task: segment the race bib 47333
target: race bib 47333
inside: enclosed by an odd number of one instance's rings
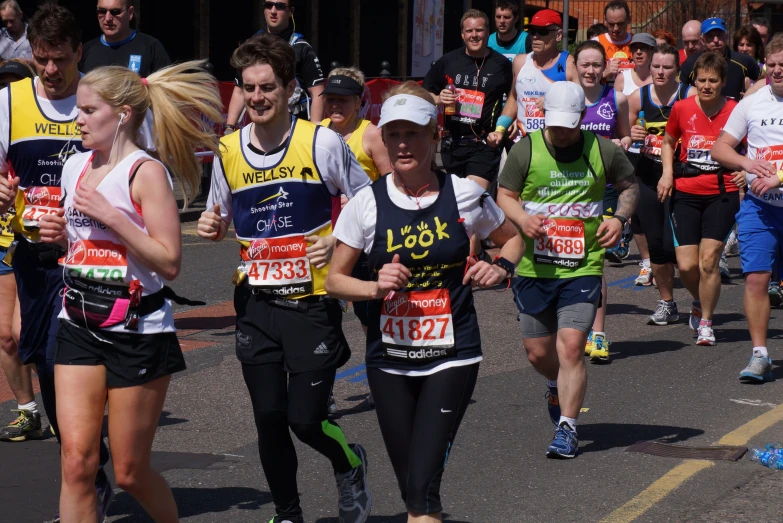
[[[534,239],[534,263],[557,265],[568,268],[577,268],[585,258],[585,231],[584,222],[580,220],[555,218],[549,218],[544,221],[543,225],[546,235],[540,238]]]
[[[396,292],[387,297],[383,302],[380,323],[382,339],[387,357],[415,362],[436,359],[454,354],[454,328],[451,307],[449,289],[437,289],[424,291]]]
[[[311,267],[306,254],[306,242],[302,235],[278,238],[255,239],[251,241],[249,246],[241,249],[241,256],[246,265],[248,282],[253,286],[271,290],[275,294],[283,295],[300,294],[309,294],[313,290]]]

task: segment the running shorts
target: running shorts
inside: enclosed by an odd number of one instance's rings
[[[471,142],[462,144],[454,143],[449,150],[442,147],[441,152],[442,163],[445,171],[463,178],[472,175],[492,182],[497,180],[501,154],[501,148],[494,148],[481,142]]]
[[[571,328],[588,333],[592,327],[596,311],[601,305],[601,276],[582,276],[580,277],[559,279],[519,277],[515,279],[512,287],[516,304],[520,313],[519,317],[524,338],[544,337],[555,333],[562,328]]]
[[[118,388],[138,386],[186,369],[186,364],[175,332],[151,334],[121,333],[96,329],[92,331],[61,318],[57,339],[55,365],[75,365],[94,366],[103,365],[106,369],[106,384],[108,388]]]
[[[738,228],[738,238],[740,246],[740,256],[743,273],[760,272],[773,272],[774,268],[780,269],[779,264],[782,258],[781,239],[783,232],[783,208],[772,206],[764,203],[751,196],[746,196],[741,202],[739,211],[736,216]]]
[[[735,223],[735,216],[739,209],[739,192],[726,193],[726,200],[720,195],[698,195],[675,191],[671,199],[671,213],[670,218],[673,231],[674,247],[694,245],[699,245],[702,239],[710,239],[725,242]]]
[[[314,296],[296,300],[280,298],[267,293],[257,292],[245,284],[236,288],[234,299],[236,314],[236,354],[239,361],[244,364],[283,363],[286,373],[298,373],[340,367],[350,358],[350,350],[342,330],[342,310],[337,300],[322,296]]]
[[[657,185],[662,173],[661,165],[642,156],[637,163],[637,174],[640,190],[640,197],[635,218],[647,240],[651,263],[656,264],[676,263],[673,235],[669,215],[670,198],[667,197],[663,203],[658,200]]]
[[[9,265],[3,263],[3,260],[8,253],[8,249],[0,247],[0,276],[8,275],[13,272],[13,268]]]
[[[619,198],[619,194],[617,190],[612,185],[607,185],[605,191],[603,199],[603,215],[605,219],[612,218],[617,209],[617,206]]]

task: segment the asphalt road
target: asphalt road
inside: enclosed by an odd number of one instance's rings
[[[572,461],[555,461],[544,458],[553,430],[546,411],[545,382],[526,361],[510,292],[482,291],[476,298],[485,356],[476,390],[458,435],[441,486],[447,522],[632,521],[781,521],[783,475],[749,461],[692,461],[625,452],[635,441],[654,440],[700,447],[730,442],[752,446],[782,440],[783,386],[778,322],[783,313],[773,309],[769,343],[777,380],[760,386],[740,384],[736,377],[749,358],[750,344],[742,311],[742,284],[737,257],[729,260],[735,277],[724,288],[715,321],[718,346],[697,347],[686,323],[690,302],[683,287],[675,291],[683,318],[679,324],[663,327],[645,325],[657,298],[656,289],[634,287],[638,258],[634,253],[624,265],[607,267],[610,290],[607,332],[613,343],[611,364],[588,366],[589,384],[583,412],[579,419],[580,455]],[[209,302],[207,308],[179,309],[178,326],[189,369],[172,380],[154,447],[153,461],[172,486],[183,522],[267,522],[275,512],[258,459],[252,411],[233,349],[233,314],[230,280],[238,255],[233,241],[207,242],[192,235],[193,224],[185,226],[183,273],[173,286],[180,294]],[[370,523],[405,522],[404,511],[374,414],[365,401],[368,391],[363,366],[363,335],[357,319],[348,312],[343,325],[354,355],[338,375],[335,392],[340,410],[338,421],[351,441],[359,442],[367,448],[374,504]],[[0,445],[0,522],[37,522],[49,519],[57,508],[60,474],[57,443],[50,440]],[[326,459],[299,444],[299,481],[306,521],[337,522],[337,490]],[[130,523],[151,521],[131,497],[117,489],[108,521]],[[4,383],[0,383],[0,414],[13,407]]]

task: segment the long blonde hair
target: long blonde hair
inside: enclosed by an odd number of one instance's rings
[[[96,68],[81,79],[81,84],[89,86],[109,105],[116,108],[127,106],[131,107],[130,129],[135,137],[143,123],[148,109],[152,110],[154,144],[160,159],[180,183],[185,194],[186,202],[197,194],[201,176],[200,164],[194,153],[196,148],[205,148],[220,156],[219,141],[210,122],[222,121],[222,104],[215,78],[203,69],[204,61],[190,61],[161,69],[143,80],[135,73],[124,67],[112,66]]]

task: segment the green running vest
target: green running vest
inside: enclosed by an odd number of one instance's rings
[[[604,249],[600,247],[596,235],[603,213],[603,197],[606,185],[606,175],[597,137],[592,132],[582,131],[584,142],[582,155],[577,161],[570,163],[557,162],[545,145],[542,131],[530,133],[531,145],[531,158],[529,171],[521,197],[526,212],[531,215],[539,214],[547,217],[544,226],[548,236],[535,240],[525,237],[526,250],[517,270],[519,276],[539,278],[568,278],[584,276],[599,276],[603,274]]]

